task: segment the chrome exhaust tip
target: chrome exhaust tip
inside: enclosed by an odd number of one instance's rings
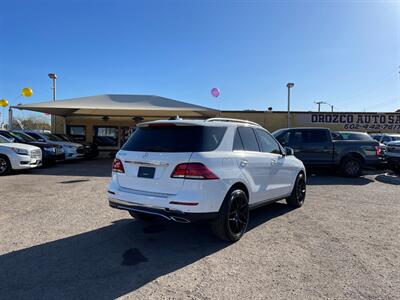
[[[190,223],[190,221],[184,218],[175,216],[170,216],[170,218],[171,220],[176,222],[179,223]]]

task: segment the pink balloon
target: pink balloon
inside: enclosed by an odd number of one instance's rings
[[[218,97],[220,94],[220,90],[217,88],[212,88],[211,91],[211,95],[215,97]]]

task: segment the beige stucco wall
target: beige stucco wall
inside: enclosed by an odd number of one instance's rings
[[[221,117],[238,119],[247,120],[255,122],[259,124],[270,131],[274,131],[278,129],[287,127],[287,114],[283,113],[267,112],[245,112],[247,111],[239,112],[231,112],[227,111],[221,113]]]

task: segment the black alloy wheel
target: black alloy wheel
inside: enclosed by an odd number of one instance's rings
[[[6,157],[0,156],[0,176],[5,175],[9,173],[11,169],[10,163],[8,159]]]
[[[287,204],[293,207],[297,208],[301,207],[304,203],[306,195],[306,182],[305,177],[303,173],[299,173],[296,179],[295,185],[290,196],[286,199]]]
[[[247,201],[246,197],[243,197],[242,191],[232,194],[232,199],[229,211],[228,219],[229,229],[233,235],[243,235],[247,227],[249,218],[249,210]]]
[[[226,196],[218,214],[218,216],[212,223],[212,228],[215,235],[221,239],[232,242],[236,242],[242,237],[246,230],[249,222],[249,211],[248,198],[246,194],[243,190],[239,189],[231,189]]]

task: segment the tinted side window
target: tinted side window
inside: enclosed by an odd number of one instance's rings
[[[86,127],[84,126],[79,126],[75,125],[73,126],[69,125],[68,127],[67,125],[67,134],[71,135],[75,139],[78,141],[85,141],[86,137]]]
[[[288,130],[289,131],[284,131],[276,135],[274,135],[275,137],[279,142],[282,146],[285,146],[289,144],[290,133],[292,133]]]
[[[256,129],[256,131],[260,145],[261,151],[263,152],[279,154],[281,153],[280,147],[273,137],[265,131],[260,129]]]
[[[335,140],[343,140],[343,137],[340,133],[336,132],[332,132],[331,135],[332,135],[332,139]]]
[[[244,150],[249,151],[260,151],[259,148],[257,140],[254,132],[252,128],[248,127],[238,127],[238,131],[240,135],[241,139],[243,143]]]
[[[301,130],[302,136],[302,142],[305,143],[323,143],[328,141],[327,134],[326,136],[326,131],[320,130],[303,130],[302,132]]]
[[[105,127],[100,126],[96,126],[95,128],[94,126],[94,134],[93,139],[94,143],[98,145],[99,146],[117,146],[118,144],[118,127],[108,126],[103,126]]]
[[[237,129],[236,128],[235,133],[233,144],[233,150],[244,150],[243,144],[240,136]]]

